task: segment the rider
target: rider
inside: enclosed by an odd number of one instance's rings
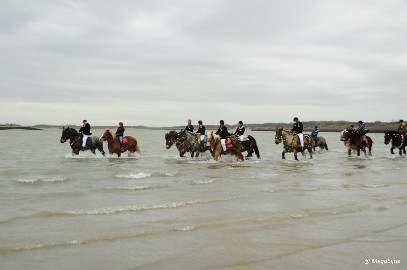
[[[407,123],[401,119],[400,121],[399,119],[399,125],[397,131],[398,131],[404,134],[406,133],[407,125]]]
[[[238,126],[235,132],[234,131],[234,135],[240,136],[239,137],[240,141],[243,141],[244,139],[244,135],[243,137],[245,130],[245,126],[244,128],[243,123],[244,122],[240,121],[238,122]]]
[[[360,120],[359,119],[358,124],[359,124],[355,131],[355,134],[360,137],[361,140],[367,143],[365,134],[368,132],[368,131],[366,127],[364,122]]]
[[[204,125],[203,124],[202,120],[199,120],[198,123],[199,126],[197,131],[196,133],[198,136],[198,141],[201,145],[202,147],[203,145],[203,143],[206,142],[206,138],[205,133],[206,129]]]
[[[319,131],[318,126],[314,126],[316,127],[311,131],[311,136],[314,140],[316,143],[318,139],[317,135],[318,136]]]
[[[293,133],[297,134],[300,140],[301,148],[304,148],[304,144],[303,133],[303,126],[302,122],[299,121],[297,117],[296,117],[293,119],[294,123],[292,130]]]
[[[189,131],[191,133],[193,133],[194,127],[193,128],[191,121],[192,123],[191,119],[186,120],[188,121],[187,125],[184,130]]]
[[[87,140],[92,134],[90,131],[91,127],[87,120],[83,120],[83,124],[81,128],[79,130],[80,133],[82,133],[82,151],[85,151],[86,142]]]
[[[221,140],[221,143],[223,151],[226,151],[226,138],[230,135],[228,131],[226,126],[224,124],[224,120],[220,120],[220,125],[218,129],[215,133],[215,134],[220,136]]]
[[[123,138],[125,129],[123,125],[123,122],[119,122],[119,127],[118,127],[116,132],[115,134],[118,138],[120,143],[121,149],[122,150],[124,150],[122,145],[123,141]]]

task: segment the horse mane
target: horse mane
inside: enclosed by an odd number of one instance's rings
[[[68,127],[65,129],[67,130],[74,133],[74,136],[79,136],[79,132],[74,128]]]
[[[106,132],[110,132],[111,135],[114,140],[116,137],[116,135],[108,128],[106,128],[104,132],[105,133]]]

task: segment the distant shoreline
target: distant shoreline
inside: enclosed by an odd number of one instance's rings
[[[339,132],[352,125],[358,126],[358,122],[340,121],[303,121],[304,131],[309,132],[317,125],[320,131],[321,132]],[[277,127],[280,127],[291,130],[293,123],[264,123],[260,124],[256,123],[245,123],[246,133],[253,131],[265,131],[274,132]],[[32,126],[21,126],[17,124],[0,124],[0,130],[20,129],[23,130],[40,130],[52,128],[62,129],[62,127],[71,127],[77,129],[81,128],[76,125],[52,125],[40,124]],[[398,121],[386,122],[377,121],[375,122],[365,122],[366,126],[370,133],[379,133],[390,130],[397,130],[399,123]],[[136,126],[135,125],[124,126],[127,128],[161,130],[184,130],[185,125],[172,126],[168,127],[151,127],[140,125]],[[99,129],[103,129],[107,128],[114,129],[118,127],[112,125],[110,126],[92,126],[92,128]],[[218,126],[219,125],[205,124],[207,130],[217,130]],[[235,131],[237,124],[232,125],[228,124],[226,126],[231,133]],[[193,126],[197,128],[197,125]]]
[[[33,127],[17,126],[0,126],[0,130],[8,130],[12,129],[12,130],[16,129],[27,130],[41,130],[41,129]]]

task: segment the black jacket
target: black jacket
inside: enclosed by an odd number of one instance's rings
[[[302,122],[298,121],[297,123],[294,123],[292,130],[292,131],[298,133],[296,134],[301,133],[303,132],[303,126]]]
[[[237,128],[234,134],[239,136],[244,135],[245,129],[245,127],[243,126],[241,127],[237,127]]]
[[[199,127],[196,133],[203,134],[205,134],[205,131],[206,129],[204,125],[199,125]]]
[[[220,136],[222,140],[223,139],[226,139],[227,136],[230,136],[229,131],[228,133],[227,128],[225,125],[223,128],[219,127],[217,131],[216,130],[215,134]]]
[[[189,132],[193,133],[194,127],[191,125],[188,126],[188,124],[185,128],[185,130],[189,131]]]
[[[118,128],[115,134],[117,136],[124,136],[124,134],[125,128],[121,126],[119,127]]]
[[[92,133],[90,131],[91,127],[89,123],[88,122],[85,126],[80,128],[79,132],[85,135],[92,135]]]

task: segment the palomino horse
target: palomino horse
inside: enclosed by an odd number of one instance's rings
[[[304,149],[301,147],[298,135],[294,135],[290,130],[285,130],[282,128],[276,128],[275,141],[276,144],[283,142],[284,148],[283,152],[282,153],[282,159],[285,159],[285,153],[289,152],[293,152],[294,154],[295,160],[298,160],[297,155],[298,152],[301,152],[305,157],[305,152],[304,154],[305,149],[308,150],[308,151],[310,155],[310,159],[312,159],[312,151],[315,145],[315,143],[311,136],[307,134],[304,134]]]
[[[119,157],[122,155],[120,154],[129,151],[128,156],[129,156],[135,152],[136,152],[141,155],[141,152],[137,141],[135,137],[129,136],[124,136],[123,139],[122,146],[121,148],[119,140],[113,132],[109,129],[105,129],[105,130],[101,137],[100,136],[100,141],[107,141],[108,143],[108,148],[110,155],[114,154],[115,153]]]
[[[401,157],[402,153],[406,154],[406,148],[405,150],[406,144],[406,140],[405,136],[406,136],[404,133],[396,131],[386,131],[384,137],[384,144],[388,145],[390,142],[391,140],[391,149],[390,147],[391,154],[394,154],[393,149],[398,148],[399,150],[399,154]]]
[[[166,146],[167,150],[168,149],[175,143],[176,146],[179,152],[180,157],[183,157],[186,152],[190,152],[191,156],[191,158],[193,158],[196,152],[196,157],[198,157],[201,152],[206,152],[209,148],[204,145],[203,143],[199,143],[197,135],[184,130],[179,132],[174,131],[170,131],[170,132],[165,134]]]
[[[364,153],[366,157],[367,156],[366,147],[368,148],[369,154],[370,155],[372,155],[371,152],[373,142],[371,138],[369,136],[365,136],[367,141],[361,139],[360,136],[355,133],[353,129],[349,128],[343,130],[340,135],[340,141],[344,141],[345,146],[348,148],[348,156],[351,156],[351,151],[353,150],[357,151],[357,156],[360,156],[360,151],[361,149]]]
[[[211,153],[214,158],[214,160],[218,161],[219,157],[220,156],[222,152],[222,148],[220,136],[217,135],[212,132],[207,132],[207,143],[210,147],[210,149]],[[244,160],[242,153],[244,150],[243,146],[240,141],[238,136],[234,135],[230,135],[230,142],[227,146],[227,148],[226,153],[236,157],[238,159],[242,161]]]
[[[323,136],[319,136],[315,138],[317,139],[313,141],[315,141],[315,145],[313,149],[315,152],[315,148],[319,146],[322,151],[325,147],[326,150],[328,150],[328,148],[325,138],[321,137]]]
[[[62,135],[59,142],[63,143],[69,139],[70,141],[70,145],[72,149],[72,155],[79,155],[79,151],[81,150],[82,146],[82,138],[81,134],[77,132],[74,128],[69,128],[71,127],[65,128],[63,126]],[[91,151],[95,156],[95,150],[97,149],[101,152],[103,156],[105,155],[105,151],[103,149],[103,143],[99,141],[99,140],[96,136],[92,136],[87,139],[85,150],[91,150]]]

